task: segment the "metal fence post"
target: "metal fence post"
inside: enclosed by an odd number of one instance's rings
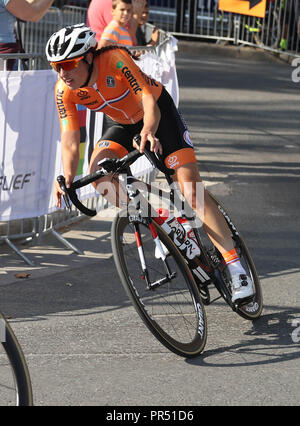
[[[240,25],[241,19],[240,15],[238,15],[234,14],[234,24],[233,28],[234,30],[234,44],[237,45],[239,40],[240,29]]]

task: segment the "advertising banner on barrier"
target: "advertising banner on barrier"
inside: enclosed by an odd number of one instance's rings
[[[63,173],[61,158],[60,130],[54,94],[54,89],[57,79],[57,74],[52,70],[38,71],[0,72],[0,214],[0,221],[4,221],[34,217],[53,212],[56,208],[52,190],[55,177]],[[82,189],[80,195],[83,200],[96,194],[91,185]],[[81,152],[81,162],[84,163],[85,152],[84,143]],[[84,129],[86,124],[86,115],[83,115],[84,120],[81,124]],[[96,123],[102,122],[102,113]],[[82,173],[82,164],[80,168],[78,175]],[[84,172],[88,170],[87,163]],[[99,126],[100,133],[103,128]]]
[[[266,11],[266,0],[219,0],[218,8],[223,11],[230,12],[258,17],[264,18]]]
[[[0,221],[12,220],[22,218],[34,217],[47,213],[52,184],[54,177],[54,168],[57,142],[59,138],[59,132],[56,107],[55,107],[53,94],[56,77],[52,71],[27,71],[25,72],[0,72],[0,205]]]
[[[51,70],[42,70],[38,71],[20,71],[8,72],[0,71],[0,221],[6,221],[41,216],[56,210],[53,194],[53,182],[57,175],[62,174],[60,131],[54,95],[54,89],[57,79],[57,74]],[[139,61],[139,65],[145,73],[163,82],[178,106],[178,87],[174,52],[177,48],[173,41],[166,43],[160,57],[148,53]],[[87,173],[90,156],[95,145],[102,135],[103,113],[91,113],[78,107],[81,127],[80,162],[77,176]],[[142,157],[132,167],[134,175],[138,176],[148,173],[153,168],[146,158]],[[85,199],[97,194],[91,185],[81,189],[80,198]]]

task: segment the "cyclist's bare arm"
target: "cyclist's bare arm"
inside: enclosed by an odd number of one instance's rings
[[[79,162],[80,130],[69,130],[62,133],[61,137],[62,151],[62,158],[64,174],[67,188],[69,187],[75,177]],[[57,207],[61,207],[61,197],[64,193],[60,187],[57,182],[55,182],[54,193]]]
[[[150,149],[153,152],[158,152],[162,155],[162,149],[161,145],[159,141],[155,136],[159,125],[161,115],[160,110],[153,95],[152,94],[148,94],[143,96],[142,101],[142,106],[144,113],[143,121],[144,123],[143,127],[141,131],[141,143],[139,148],[134,142],[133,146],[141,151],[139,152],[143,152],[147,141],[149,141],[151,146]]]
[[[52,4],[54,0],[11,0],[6,4],[6,9],[12,14],[18,18],[25,21],[30,21],[37,22],[44,16],[48,9]]]

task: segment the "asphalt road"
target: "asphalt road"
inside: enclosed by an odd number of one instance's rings
[[[264,310],[261,318],[253,323],[238,316],[220,301],[207,307],[208,339],[204,353],[196,359],[188,360],[172,354],[151,336],[131,306],[120,284],[110,251],[110,220],[82,222],[63,234],[85,251],[85,256],[78,256],[62,248],[55,239],[48,237],[42,246],[23,249],[42,267],[33,269],[24,266],[17,256],[1,247],[0,256],[3,265],[1,287],[1,310],[11,317],[11,323],[23,347],[31,373],[35,405],[106,405],[171,406],[226,405],[299,405],[300,308],[299,304],[300,204],[299,180],[300,166],[299,86],[291,81],[291,65],[260,56],[235,55],[202,48],[192,51],[181,49],[177,55],[177,69],[180,88],[180,107],[190,128],[202,177],[231,212],[252,253],[261,279],[264,296]],[[31,276],[25,280],[14,279],[15,271],[30,270]]]

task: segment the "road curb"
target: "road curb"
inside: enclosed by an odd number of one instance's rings
[[[295,58],[283,53],[276,53],[265,50],[258,47],[254,47],[239,45],[237,46],[224,43],[219,44],[206,42],[199,42],[199,40],[178,40],[178,52],[188,53],[211,54],[227,57],[254,60],[273,62],[287,62],[289,63]]]

